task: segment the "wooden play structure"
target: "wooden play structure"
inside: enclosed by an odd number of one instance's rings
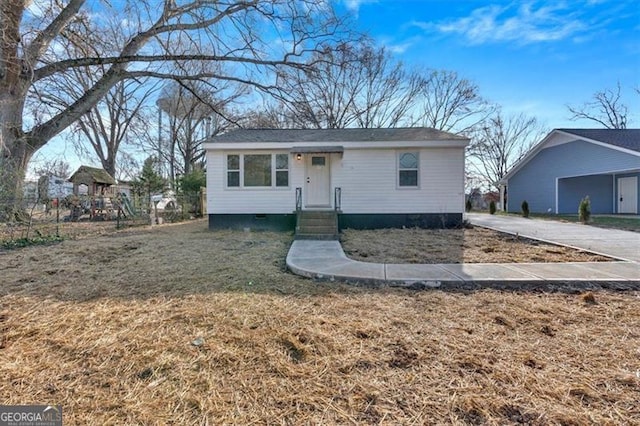
[[[117,194],[117,183],[115,179],[103,169],[82,165],[73,173],[69,179],[73,184],[73,193],[78,202],[72,203],[71,210],[71,220],[78,220],[82,214],[89,212],[89,219],[112,219],[117,212],[117,208],[114,208],[112,200]]]

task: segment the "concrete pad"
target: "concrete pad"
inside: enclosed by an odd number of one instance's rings
[[[337,278],[350,279],[356,281],[385,281],[385,272],[384,264],[360,262],[351,260],[349,262],[334,264],[328,264],[323,267],[321,271],[321,275],[325,275],[330,277]]]
[[[629,261],[640,262],[640,233],[636,232],[613,229],[600,228],[581,224],[561,222],[552,220],[525,218],[513,216],[493,215],[474,213],[467,213],[466,217],[472,224],[493,229],[499,231],[561,245],[573,247]]]
[[[586,264],[584,265],[590,269],[591,269],[614,275],[619,278],[640,282],[640,264],[631,262],[595,262]]]
[[[524,285],[548,281],[577,282],[597,281],[611,283],[615,282],[640,283],[640,264],[633,262],[540,263],[518,264],[381,264],[356,261],[347,257],[338,241],[295,240],[291,246],[286,261],[290,270],[297,274],[311,278],[378,284],[385,282],[395,285],[420,288],[474,284]],[[564,237],[565,244],[571,242],[573,246],[580,246],[601,252],[613,245],[613,250],[619,258],[623,254],[635,255],[636,250],[635,239],[640,239],[640,235],[625,233],[623,240],[612,239],[592,227],[569,224],[577,229],[572,237],[563,234],[566,229],[556,228],[557,223],[541,223],[536,232],[542,228],[545,232]],[[531,227],[531,219],[519,219],[515,220]]]
[[[347,259],[339,242],[337,241],[300,240],[295,240],[292,244],[289,250],[289,256],[298,259],[306,258],[321,259],[331,259],[340,258]]]
[[[330,268],[335,267],[342,267],[350,264],[354,261],[347,259],[325,259],[303,258],[298,258],[293,260],[289,260],[288,263],[297,268],[313,272],[324,273],[324,271]]]
[[[449,282],[453,282],[460,283],[464,281],[461,278],[454,274],[445,270],[438,265],[432,264],[386,264],[386,279],[390,281],[399,282],[401,281],[407,283],[421,282],[425,284],[431,283],[436,287],[436,283]]]
[[[510,267],[518,270],[527,273],[540,277],[542,279],[550,281],[607,281],[618,280],[621,278],[608,272],[590,268],[589,265],[593,265],[593,263],[524,263],[520,264],[511,264]]]
[[[539,281],[540,278],[527,272],[513,269],[503,264],[441,264],[440,267],[457,276],[466,282],[487,281]]]

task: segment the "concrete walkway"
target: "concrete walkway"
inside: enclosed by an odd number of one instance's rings
[[[493,215],[477,213],[469,213],[465,216],[472,224],[504,232],[562,245],[578,248],[596,253],[602,254],[622,260],[640,262],[640,233],[636,232],[600,228],[576,223],[569,223],[550,220],[524,218],[515,216]]]
[[[624,258],[630,261],[570,263],[469,264],[384,264],[355,261],[347,257],[338,241],[295,240],[292,245],[287,256],[286,262],[289,269],[295,273],[306,277],[323,280],[336,280],[366,284],[380,284],[418,288],[432,288],[445,287],[454,288],[497,287],[522,288],[555,285],[566,285],[588,288],[594,286],[628,289],[640,287],[640,262],[631,261],[633,250],[619,251],[610,254],[598,248],[598,252]],[[608,230],[597,230],[606,233],[598,238],[606,242]],[[527,234],[533,234],[536,226],[528,230]],[[637,242],[630,236],[629,244]],[[493,222],[493,226],[498,227],[499,223]],[[544,228],[548,225],[544,223],[540,228]],[[526,234],[516,230],[521,236]],[[475,217],[471,217],[472,222],[476,221]],[[533,235],[526,235],[532,238],[537,238]],[[574,242],[581,238],[574,237]]]

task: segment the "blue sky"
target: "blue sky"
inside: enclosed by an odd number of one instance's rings
[[[624,101],[630,109],[629,127],[640,127],[640,97],[632,88],[640,88],[640,2],[630,0],[536,1],[424,0],[341,0],[339,7],[351,14],[360,30],[368,32],[380,46],[385,46],[408,66],[452,70],[476,83],[484,97],[503,106],[505,113],[524,113],[535,116],[549,128],[568,127],[596,127],[588,121],[570,121],[566,105],[581,105],[597,91],[615,87],[620,82]]]
[[[476,83],[485,98],[500,105],[506,114],[524,113],[538,118],[547,129],[566,127],[596,127],[595,123],[587,121],[570,121],[566,105],[579,105],[589,100],[596,91],[615,88],[620,81],[623,101],[630,108],[629,127],[640,128],[640,96],[633,91],[640,86],[640,3],[636,0],[554,0],[490,1],[468,0],[332,0],[340,13],[350,14],[358,30],[369,33],[378,45],[384,46],[409,67],[452,70]],[[71,144],[61,136],[39,152],[34,159],[35,163],[46,159],[61,158],[71,163],[74,170],[80,162]],[[100,164],[86,158],[83,163]]]

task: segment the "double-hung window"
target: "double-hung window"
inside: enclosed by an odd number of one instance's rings
[[[419,181],[419,153],[416,151],[404,151],[398,153],[398,187],[418,187]]]
[[[285,187],[289,187],[289,154],[226,154],[227,166],[227,177],[226,186],[231,188],[236,187],[252,188]]]
[[[240,155],[227,155],[227,187],[240,187]]]
[[[276,171],[275,180],[275,187],[289,187],[289,154],[275,154],[275,167]]]

